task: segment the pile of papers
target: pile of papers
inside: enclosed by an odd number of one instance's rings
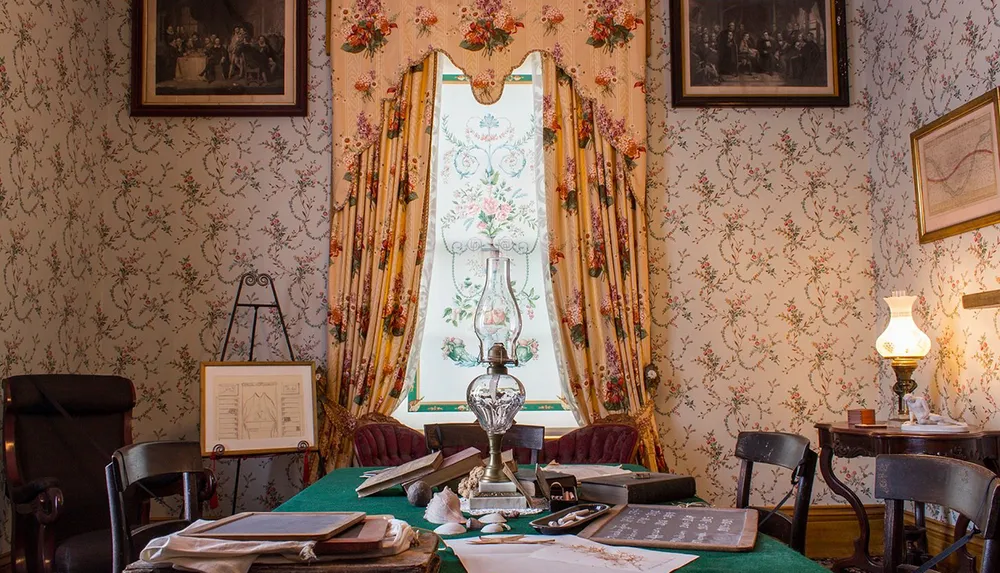
[[[552,536],[526,535],[522,536],[489,536],[486,544],[475,538],[445,540],[461,561],[468,573],[492,573],[498,570],[513,571],[520,573],[602,573],[613,570],[647,573],[670,573],[695,560],[698,556],[626,547],[613,547],[594,542],[574,535]],[[503,542],[504,537],[508,538],[509,542]]]

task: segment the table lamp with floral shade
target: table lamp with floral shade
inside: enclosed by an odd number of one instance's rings
[[[897,397],[897,420],[906,419],[908,415],[908,410],[903,398],[904,394],[913,393],[917,385],[911,378],[919,360],[928,354],[931,344],[929,337],[916,326],[912,314],[912,306],[917,297],[905,295],[905,291],[893,291],[892,296],[883,298],[890,309],[890,318],[887,327],[877,339],[876,348],[881,356],[890,360],[897,379],[892,388]]]
[[[474,330],[480,341],[479,361],[487,366],[487,372],[473,379],[467,390],[467,404],[488,436],[490,452],[486,470],[477,495],[470,499],[470,509],[484,508],[519,509],[527,507],[527,501],[504,475],[501,447],[503,437],[513,424],[516,415],[525,404],[525,390],[523,384],[508,372],[507,366],[518,364],[515,351],[522,324],[521,314],[511,285],[510,270],[510,259],[502,256],[498,250],[492,249],[486,260],[486,280],[481,298],[474,315]]]

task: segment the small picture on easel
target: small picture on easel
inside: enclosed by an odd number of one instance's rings
[[[313,362],[205,362],[201,368],[201,395],[202,401],[201,445],[203,455],[223,456],[316,450],[317,444],[315,366]]]

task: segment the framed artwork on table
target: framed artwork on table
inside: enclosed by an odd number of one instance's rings
[[[718,106],[849,106],[849,92],[846,32],[846,0],[671,0],[671,58],[672,102],[675,107]]]
[[[203,456],[223,456],[316,450],[317,446],[317,423],[315,365],[311,362],[206,362],[201,364],[201,444]]]
[[[306,114],[307,46],[307,0],[133,0],[131,92],[130,114],[134,116],[302,116]]]
[[[1000,222],[1000,101],[1000,88],[995,88],[910,134],[913,160],[919,243],[927,243]]]

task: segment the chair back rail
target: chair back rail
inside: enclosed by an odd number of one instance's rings
[[[1000,573],[1000,545],[997,541],[1000,515],[1000,479],[989,469],[969,462],[940,456],[892,454],[876,457],[875,497],[886,501],[885,527],[884,572],[889,573],[908,569],[903,564],[905,544],[904,505],[905,501],[942,506],[955,511],[978,527],[984,540],[984,548],[980,573]]]
[[[808,519],[808,514],[818,455],[810,447],[810,441],[801,435],[778,432],[741,432],[738,437],[735,454],[742,462],[737,485],[736,507],[741,508],[750,507],[751,481],[755,463],[774,465],[792,470],[796,489],[793,515],[789,517],[776,511],[768,517],[769,509],[758,508],[760,519],[760,531],[784,542],[797,551],[804,554]]]
[[[105,470],[109,503],[111,510],[114,567],[112,573],[120,573],[130,563],[138,559],[138,552],[153,538],[180,530],[201,517],[202,502],[213,496],[215,485],[214,475],[204,467],[199,443],[183,441],[158,441],[135,444],[117,450]],[[176,496],[182,496],[181,514],[175,520],[147,524],[137,517],[153,497]]]
[[[485,457],[489,451],[487,434],[478,423],[448,423],[444,424],[428,424],[424,426],[424,433],[429,451],[441,451],[445,455],[449,455],[467,447],[477,447]],[[514,424],[504,435],[502,444],[504,449],[513,448],[519,463],[538,463],[539,454],[544,447],[545,426]]]

